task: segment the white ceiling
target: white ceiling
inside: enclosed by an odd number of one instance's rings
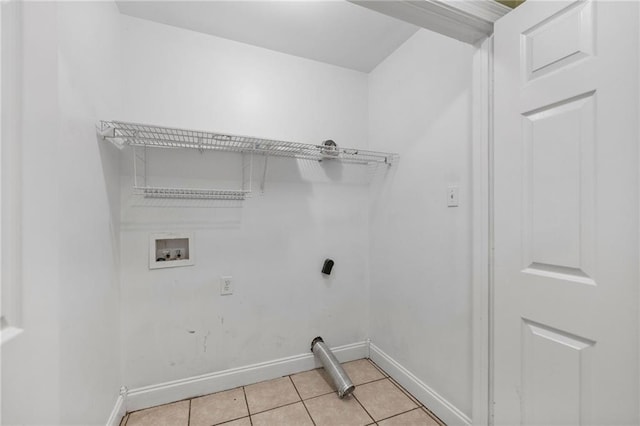
[[[365,72],[369,72],[417,31],[418,27],[361,7],[343,0],[321,1],[306,0],[290,1],[117,1],[121,13],[136,17],[221,37],[285,53]]]

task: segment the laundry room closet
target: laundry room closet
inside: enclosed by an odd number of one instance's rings
[[[2,346],[2,424],[104,424],[132,411],[254,383],[315,368],[310,341],[321,335],[341,362],[369,357],[448,424],[470,423],[473,416],[474,365],[478,347],[474,337],[474,245],[482,244],[483,194],[487,183],[479,141],[486,131],[479,123],[484,46],[481,39],[462,41],[349,2],[10,2],[2,6],[3,219],[20,218],[19,230],[3,228],[3,273],[19,276],[19,284],[3,286],[3,321],[20,331]],[[330,275],[320,272],[327,259],[334,261]],[[208,17],[226,31],[218,36]]]

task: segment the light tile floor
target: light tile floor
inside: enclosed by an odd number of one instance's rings
[[[217,425],[234,426],[351,426],[379,425],[384,426],[443,426],[444,424],[425,407],[368,358],[341,364],[356,387],[354,394],[339,400],[328,376],[322,368],[204,396],[129,413],[122,419],[121,426],[212,426]]]

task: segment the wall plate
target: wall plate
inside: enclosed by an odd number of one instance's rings
[[[149,269],[154,269],[185,266],[190,266],[195,264],[194,255],[194,234],[191,232],[164,232],[160,233],[155,233],[150,235],[149,246]]]

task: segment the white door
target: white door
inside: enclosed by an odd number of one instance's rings
[[[495,27],[495,92],[494,187],[495,193],[494,358],[494,422],[501,425],[639,424],[638,291],[639,281],[638,88],[639,11],[637,2],[588,1],[556,2],[530,0],[498,21]]]

